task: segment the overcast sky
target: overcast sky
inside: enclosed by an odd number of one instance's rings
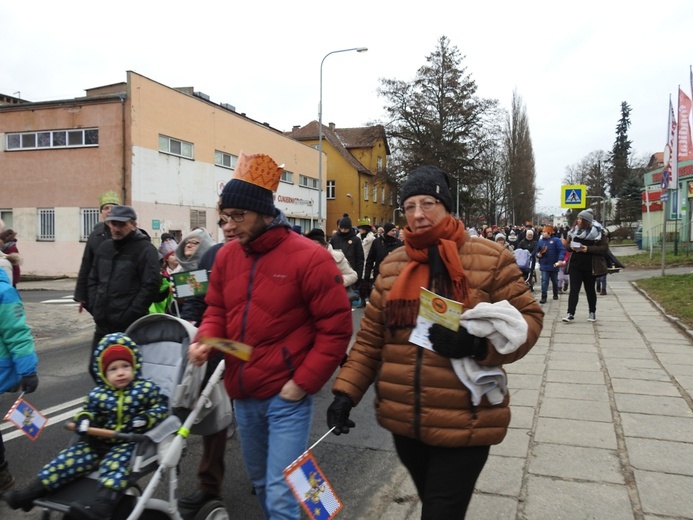
[[[350,2],[278,1],[249,0],[245,2],[128,0],[112,3],[34,0],[30,3],[4,2],[0,6],[0,92],[32,101],[70,98],[84,95],[84,89],[125,81],[129,69],[170,87],[190,86],[209,95],[214,102],[230,103],[250,117],[284,131],[318,118],[320,62],[329,51],[365,46],[367,53],[346,52],[326,58],[323,69],[323,123],[333,122],[339,127],[359,126],[383,118],[384,99],[376,95],[380,77],[410,81],[444,34],[465,58],[463,63],[477,84],[479,96],[496,99],[507,109],[516,88],[527,110],[535,156],[540,211],[560,212],[560,184],[567,166],[574,165],[594,150],[611,150],[623,100],[632,107],[629,136],[636,155],[649,155],[664,148],[670,94],[675,99],[679,84],[690,94],[689,66],[693,61],[693,1],[667,0],[651,3],[615,0],[585,1],[570,4],[548,1],[455,2],[448,0],[417,2],[354,0]]]

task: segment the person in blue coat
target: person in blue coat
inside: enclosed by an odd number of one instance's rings
[[[38,361],[33,338],[29,327],[26,322],[26,316],[23,305],[18,292],[13,286],[5,270],[0,269],[0,394],[20,388],[26,393],[34,392],[38,386],[37,365]],[[14,485],[15,479],[9,470],[5,455],[4,443],[0,431],[0,493]]]
[[[553,300],[559,300],[558,279],[559,266],[557,264],[562,261],[565,255],[565,249],[561,239],[554,234],[554,227],[546,225],[542,230],[542,235],[537,245],[536,251],[542,277],[541,284],[541,298],[539,303],[544,304],[547,300],[549,280],[551,281],[553,290]]]

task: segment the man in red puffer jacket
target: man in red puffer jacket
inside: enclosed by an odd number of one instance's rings
[[[312,421],[314,395],[329,379],[345,355],[352,333],[351,310],[340,272],[329,252],[301,235],[294,233],[281,212],[274,206],[272,192],[276,190],[283,170],[268,155],[240,155],[232,180],[223,189],[219,203],[219,216],[237,239],[222,247],[217,255],[205,302],[207,306],[195,343],[190,346],[189,355],[191,362],[199,365],[208,359],[211,348],[208,338],[223,338],[237,341],[253,347],[248,361],[227,354],[224,381],[228,394],[234,401],[237,425],[246,467],[266,517],[300,518],[299,507],[283,477],[283,470],[306,450]]]

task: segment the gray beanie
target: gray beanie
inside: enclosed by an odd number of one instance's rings
[[[411,196],[420,195],[429,195],[441,201],[449,213],[452,212],[453,201],[450,191],[450,186],[448,174],[439,168],[434,166],[423,166],[417,168],[409,174],[406,180],[400,190],[400,197],[402,203]]]
[[[591,209],[587,209],[582,211],[578,214],[578,218],[580,218],[590,223],[592,223],[594,219],[594,215]]]

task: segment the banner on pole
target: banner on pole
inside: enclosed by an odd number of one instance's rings
[[[306,512],[311,520],[330,520],[336,516],[343,506],[331,486],[318,466],[316,461],[310,450],[308,450],[284,470],[284,477],[294,495]]]
[[[28,437],[32,440],[36,440],[47,423],[48,419],[29,403],[20,397],[16,401],[4,417],[4,420],[10,421]]]

